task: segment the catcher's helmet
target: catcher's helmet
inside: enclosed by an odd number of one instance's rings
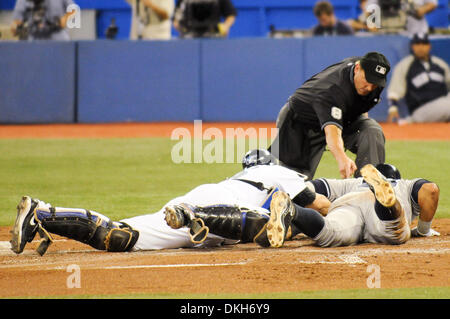
[[[276,163],[276,159],[268,150],[262,149],[255,149],[246,153],[244,157],[243,158],[242,163],[243,169],[258,165],[272,165]]]
[[[383,174],[386,178],[395,179],[401,179],[401,175],[399,171],[394,165],[383,163],[376,165],[376,169]]]

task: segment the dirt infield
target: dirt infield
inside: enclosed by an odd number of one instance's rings
[[[102,124],[62,124],[40,125],[0,125],[0,138],[92,138],[115,137],[170,137],[175,128],[187,128],[194,135],[194,123],[172,122],[170,123],[124,123]],[[385,135],[388,140],[404,139],[415,140],[450,140],[450,123],[414,124],[399,126],[396,124],[391,124],[381,123]],[[261,129],[266,129],[269,134],[271,129],[275,127],[275,123],[202,123],[202,129],[205,130],[212,127],[217,128],[225,135],[227,128],[242,128],[244,131],[250,128]]]
[[[58,237],[45,256],[41,257],[34,251],[38,244],[37,240],[29,244],[22,255],[16,255],[8,248],[9,228],[5,227],[0,228],[0,298],[21,296],[84,295],[151,293],[262,293],[359,288],[363,290],[374,283],[370,277],[378,267],[381,288],[442,287],[449,287],[450,281],[450,219],[437,219],[433,227],[442,234],[438,238],[415,238],[403,245],[397,246],[366,244],[356,246],[336,248],[320,248],[313,245],[312,241],[299,235],[280,249],[262,249],[253,243],[219,247],[215,249],[172,249],[127,253],[109,253],[95,250],[86,245]],[[71,265],[79,266],[79,288],[73,287],[77,281],[72,280],[76,270]]]

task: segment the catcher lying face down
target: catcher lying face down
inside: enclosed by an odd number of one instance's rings
[[[14,252],[21,253],[27,242],[32,241],[37,233],[43,238],[37,252],[43,256],[52,241],[52,234],[58,234],[88,244],[97,249],[111,251],[130,251],[173,248],[211,246],[249,242],[253,241],[263,247],[281,247],[286,239],[302,233],[316,241],[317,245],[324,247],[350,245],[365,242],[393,244],[402,244],[412,236],[431,236],[440,234],[431,229],[431,222],[438,206],[439,190],[436,184],[424,179],[403,180],[396,168],[391,165],[380,164],[375,167],[369,164],[361,169],[362,178],[344,180],[318,179],[306,182],[304,176],[274,163],[275,159],[266,150],[252,150],[244,158],[242,171],[220,183],[200,185],[185,195],[172,200],[156,213],[138,216],[116,222],[97,212],[81,209],[54,207],[39,200],[24,196],[18,206],[18,212],[12,235],[11,245]],[[411,230],[410,225],[413,219],[419,216],[418,226]]]

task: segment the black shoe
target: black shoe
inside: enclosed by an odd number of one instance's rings
[[[385,207],[389,208],[395,205],[396,201],[396,196],[393,188],[390,182],[371,164],[367,164],[360,170],[362,176],[364,180],[369,186],[371,190],[374,194],[379,203]]]
[[[182,227],[189,227],[189,235],[192,242],[197,244],[203,242],[206,238],[209,232],[209,228],[205,226],[204,221],[200,218],[196,218],[194,212],[195,206],[183,203],[178,205],[170,205],[165,207],[165,220],[168,225],[169,226],[174,229],[178,229]]]
[[[22,199],[17,206],[17,215],[13,229],[11,232],[12,236],[11,242],[11,249],[17,254],[22,253],[27,242],[31,242],[34,238],[38,230],[39,226],[38,222],[34,219],[34,211],[38,204],[38,201],[33,199],[28,196],[23,196]]]
[[[295,208],[293,203],[288,194],[281,191],[277,191],[273,196],[270,207],[270,218],[266,226],[267,236],[269,242],[271,247],[281,247],[285,240],[288,229],[295,212]]]

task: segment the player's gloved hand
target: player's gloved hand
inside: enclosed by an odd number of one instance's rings
[[[425,234],[420,233],[417,228],[418,227],[413,227],[415,228],[411,229],[411,236],[414,237],[427,237],[436,236],[440,236],[440,233],[430,228],[430,230]]]

